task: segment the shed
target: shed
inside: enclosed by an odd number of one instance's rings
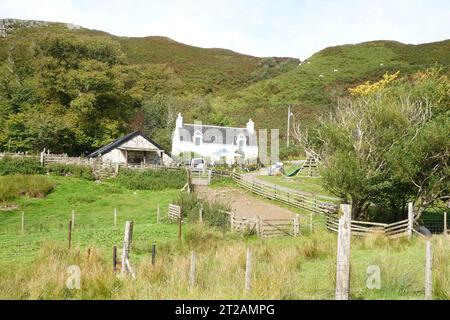
[[[88,155],[88,158],[100,158],[104,162],[135,165],[142,164],[169,165],[174,161],[171,158],[161,146],[141,132],[139,131],[135,131],[115,140],[107,145]]]

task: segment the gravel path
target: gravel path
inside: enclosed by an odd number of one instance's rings
[[[218,201],[229,204],[236,215],[238,217],[256,218],[257,215],[262,219],[290,219],[295,217],[295,213],[290,210],[262,200],[247,194],[244,190],[229,188],[212,188],[205,186],[196,186],[196,191],[201,197],[210,201]]]

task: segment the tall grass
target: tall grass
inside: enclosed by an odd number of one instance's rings
[[[187,218],[190,222],[195,222],[199,221],[200,213],[201,208],[202,210],[202,217],[204,222],[211,226],[222,228],[226,228],[229,224],[229,217],[226,212],[232,211],[231,210],[230,206],[219,201],[215,201],[211,202],[205,200],[198,197],[198,196],[195,192],[189,194],[185,193],[181,193],[173,202],[178,205],[182,208],[182,212],[183,216]]]
[[[126,170],[121,170],[115,180],[118,183],[129,189],[136,190],[152,190],[181,189],[187,181],[186,173],[183,169],[177,170],[148,170],[144,171],[125,169]]]
[[[336,265],[335,256],[336,237],[330,237],[325,233],[313,235],[317,241],[300,238],[296,244],[274,241],[254,240],[250,241],[239,238],[225,238],[219,232],[198,224],[188,226],[182,244],[175,240],[158,245],[156,264],[152,265],[149,253],[137,259],[137,250],[133,247],[131,251],[131,262],[137,276],[136,280],[113,273],[110,261],[110,252],[104,252],[94,247],[90,249],[90,255],[87,250],[75,247],[68,251],[66,246],[51,242],[44,243],[32,265],[0,270],[0,298],[37,299],[334,299]],[[424,277],[422,261],[410,257],[406,259],[392,248],[384,248],[368,260],[358,258],[364,250],[352,248],[351,273],[351,299],[422,298]],[[446,299],[449,288],[447,273],[448,267],[447,257],[440,250],[447,250],[444,242],[435,244],[434,279],[435,298]],[[382,278],[382,290],[369,291],[365,287],[365,270],[368,264],[380,265]],[[69,265],[78,265],[81,270],[81,290],[68,290],[65,285],[68,275],[66,270]],[[244,291],[245,255],[248,246],[253,247],[251,289],[249,293]],[[197,251],[197,281],[193,291],[189,290],[190,250]]]
[[[45,168],[48,173],[53,175],[62,176],[67,176],[89,180],[94,180],[94,177],[92,169],[90,166],[82,165],[59,164],[58,164],[48,164]]]
[[[36,198],[42,198],[53,190],[55,186],[55,182],[52,181],[46,177],[42,176],[24,175],[12,175],[0,177],[0,204],[7,204],[12,201],[16,198],[22,196],[26,196]]]
[[[40,163],[38,159],[30,158],[17,158],[5,157],[2,159],[0,159],[0,176],[6,175],[19,174],[44,174],[45,172],[44,168]]]

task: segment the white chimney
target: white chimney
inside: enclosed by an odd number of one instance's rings
[[[176,120],[176,126],[177,128],[181,128],[183,125],[183,116],[182,118],[181,113],[179,113]]]
[[[254,127],[254,123],[250,118],[247,124],[247,129],[250,134],[253,134],[255,130]]]

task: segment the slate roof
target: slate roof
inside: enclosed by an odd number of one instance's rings
[[[203,137],[203,143],[210,143],[230,145],[237,144],[238,137],[242,134],[247,140],[247,146],[257,146],[256,131],[251,133],[245,128],[223,127],[208,125],[183,124],[181,128],[177,128],[179,133],[181,141],[185,141],[193,142],[194,134],[198,131],[202,133]]]
[[[164,150],[163,148],[151,139],[146,136],[146,135],[139,131],[135,131],[115,140],[112,142],[95,151],[87,156],[88,158],[97,157],[106,154],[112,150],[119,147],[139,135],[143,137],[159,149]],[[165,150],[164,153],[168,154]]]

